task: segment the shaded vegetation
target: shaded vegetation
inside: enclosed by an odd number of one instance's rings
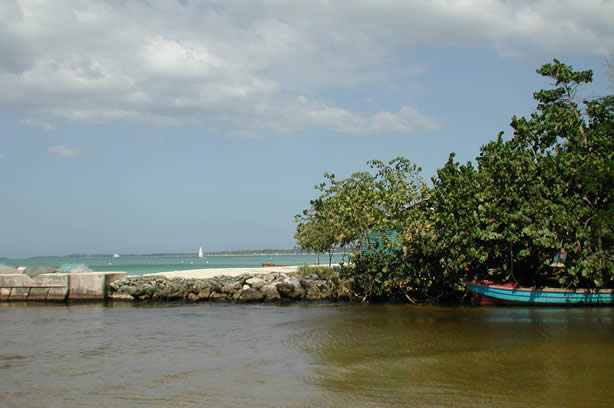
[[[320,279],[328,280],[334,283],[338,283],[339,279],[339,272],[332,267],[324,266],[320,266],[304,265],[297,268],[296,275],[301,278],[304,278],[315,275]]]

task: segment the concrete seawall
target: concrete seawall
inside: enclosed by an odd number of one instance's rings
[[[93,272],[89,273],[74,273],[66,274],[60,273],[42,274],[32,278],[24,274],[0,274],[0,301],[56,301],[79,300],[105,300],[110,283],[127,276],[127,272]]]

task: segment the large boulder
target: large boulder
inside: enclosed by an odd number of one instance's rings
[[[131,296],[133,296],[137,293],[138,289],[136,286],[130,285],[124,285],[126,286],[121,286],[117,291],[118,293],[122,293],[127,294]]]
[[[240,282],[232,282],[225,284],[222,288],[222,292],[227,294],[229,295],[233,295],[234,293],[242,288],[242,286]]]
[[[299,279],[295,278],[290,278],[288,281],[291,283],[294,288],[294,290],[290,295],[291,298],[295,299],[299,299],[303,297],[304,297],[305,292],[301,284]]]
[[[228,294],[225,293],[221,293],[215,292],[210,295],[209,299],[215,301],[219,302],[226,301],[228,297]]]
[[[248,279],[244,282],[249,285],[253,288],[255,289],[259,289],[263,287],[266,283],[267,282],[263,279],[258,277],[255,277]]]
[[[260,289],[261,292],[264,296],[264,300],[268,302],[272,302],[279,301],[281,298],[280,294],[276,288],[276,285],[272,284],[267,284]]]
[[[198,294],[198,296],[200,300],[204,300],[209,299],[209,298],[211,294],[211,289],[208,287],[201,289]]]
[[[262,301],[265,297],[263,293],[258,290],[253,288],[248,288],[250,289],[243,290],[238,298],[238,302],[258,302]]]
[[[303,280],[301,282],[305,288],[306,295],[305,293],[305,295],[306,299],[310,300],[314,300],[322,298],[321,297],[321,293],[317,283],[317,281],[309,280]]]
[[[276,290],[278,291],[281,296],[290,297],[290,293],[291,295],[293,293],[295,288],[294,287],[291,283],[286,281],[281,281],[283,282],[278,282],[275,286]]]

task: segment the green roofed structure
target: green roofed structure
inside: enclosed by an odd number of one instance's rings
[[[374,251],[379,252],[385,255],[393,255],[401,250],[397,240],[399,232],[398,230],[388,230],[384,232],[378,231],[369,232],[368,237],[368,243],[366,239],[361,240],[361,251],[365,254],[370,254]]]

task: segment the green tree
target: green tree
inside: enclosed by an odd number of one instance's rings
[[[402,249],[399,241],[392,238],[395,234],[389,233],[401,231],[407,221],[409,212],[425,199],[428,190],[419,175],[420,169],[406,159],[398,157],[386,163],[377,160],[366,162],[371,171],[356,172],[346,179],[337,179],[334,174],[324,173],[326,181],[315,187],[320,192],[320,196],[311,202],[311,207],[298,216],[297,238],[305,235],[315,242],[317,234],[305,233],[318,229],[314,226],[324,222],[326,231],[332,233],[335,243],[340,246],[351,244],[357,250],[352,257],[354,265],[344,271],[352,278],[359,289],[366,296],[386,294],[388,287],[398,286],[391,275],[398,271],[398,254]]]
[[[575,72],[571,67],[554,60],[554,64],[545,64],[536,72],[554,80],[557,88],[537,92],[533,95],[538,102],[537,111],[528,118],[511,118],[515,136],[504,142],[502,135],[482,148],[475,170],[470,163],[463,166],[453,162],[453,155],[433,181],[432,205],[435,210],[434,222],[440,254],[440,265],[446,273],[455,275],[460,279],[480,279],[515,280],[521,284],[534,285],[554,284],[575,287],[601,287],[612,282],[612,165],[613,161],[612,98],[608,97],[584,102],[585,110],[581,110],[575,98],[576,88],[592,80],[592,71]],[[553,257],[564,248],[570,254],[565,268],[553,266]]]
[[[534,93],[538,109],[528,117],[512,117],[513,136],[506,141],[502,134],[481,148],[475,164],[454,162],[454,153],[432,180],[433,186],[429,191],[418,175],[419,169],[405,159],[398,158],[387,164],[377,161],[368,162],[372,172],[359,172],[346,179],[338,180],[332,175],[324,174],[327,181],[315,187],[322,193],[303,214],[303,222],[324,222],[336,244],[352,243],[361,250],[353,256],[354,266],[345,273],[354,280],[355,289],[363,295],[363,299],[401,296],[407,299],[432,301],[456,295],[462,281],[473,279],[517,282],[522,285],[541,285],[591,288],[614,287],[614,95],[578,102],[576,90],[593,79],[591,70],[575,72],[572,67],[555,60],[537,70],[539,74],[554,81],[555,88]],[[569,256],[564,264],[553,261],[565,251]]]
[[[318,256],[318,265],[320,262],[320,254],[327,253],[329,266],[332,264],[332,258],[339,243],[337,242],[335,232],[332,225],[321,219],[315,214],[311,213],[309,218],[304,217],[297,227],[295,237],[299,246],[303,249],[314,251]]]
[[[320,192],[320,196],[311,202],[311,207],[296,217],[299,224],[317,223],[324,222],[330,226],[335,235],[335,241],[339,246],[352,243],[354,247],[363,247],[374,248],[370,236],[370,232],[397,230],[402,226],[405,218],[404,214],[408,208],[422,201],[427,190],[423,181],[419,176],[420,169],[404,158],[395,158],[387,164],[376,160],[366,162],[372,171],[357,172],[345,179],[337,179],[334,174],[324,173],[325,181],[314,188]]]

